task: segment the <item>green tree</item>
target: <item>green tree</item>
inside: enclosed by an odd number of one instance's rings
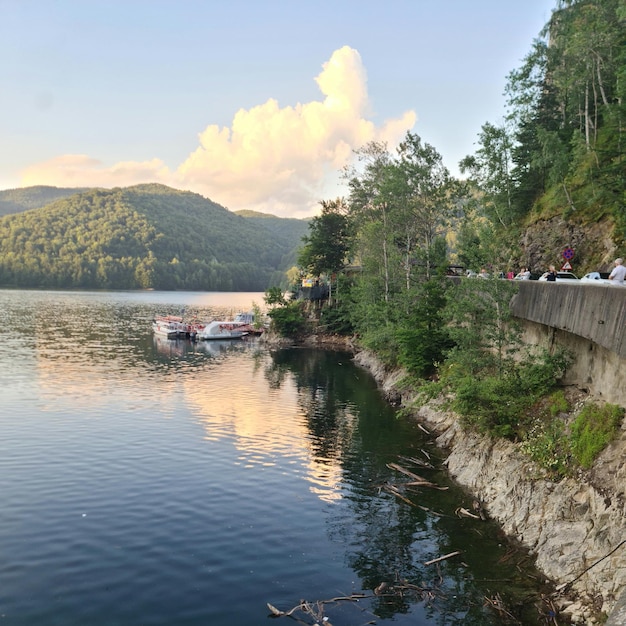
[[[299,251],[298,264],[315,276],[327,275],[329,282],[329,303],[332,303],[332,285],[333,275],[345,266],[348,252],[351,248],[352,228],[347,212],[347,207],[343,199],[339,198],[333,201],[324,201],[320,202],[322,209],[321,214],[311,219],[309,226],[309,234],[303,237],[304,247]]]

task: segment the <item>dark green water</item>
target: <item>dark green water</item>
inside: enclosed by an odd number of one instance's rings
[[[0,420],[0,621],[9,625],[244,625],[269,623],[268,603],[285,612],[307,599],[310,611],[293,613],[307,624],[326,621],[336,626],[372,623],[492,625],[507,623],[505,613],[492,608],[496,600],[522,624],[541,624],[541,589],[530,559],[505,541],[494,524],[456,516],[458,507],[471,508],[472,498],[450,481],[442,466],[442,455],[414,422],[401,418],[381,397],[372,378],[342,353],[300,349],[270,350],[253,341],[194,344],[153,338],[149,324],[152,315],[192,307],[201,317],[249,307],[256,294],[75,293],[0,291],[0,311],[6,323],[0,332],[0,371],[3,392]],[[409,478],[388,466],[395,462],[446,490],[405,486]],[[427,562],[459,550],[460,555],[426,566]],[[428,470],[408,458],[432,464]],[[402,498],[390,492],[395,485]]]

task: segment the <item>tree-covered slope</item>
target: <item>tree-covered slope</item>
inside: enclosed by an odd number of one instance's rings
[[[273,235],[278,238],[287,240],[291,244],[290,248],[283,257],[281,263],[281,268],[288,268],[297,264],[298,251],[302,244],[302,238],[308,234],[310,219],[280,218],[273,215],[247,210],[234,212],[256,226],[255,227],[268,230]]]
[[[235,214],[245,218],[260,228],[265,228],[275,235],[286,238],[291,241],[300,241],[308,232],[310,219],[280,218],[273,215],[249,210],[235,211]]]
[[[26,210],[38,208],[42,207],[56,200],[64,198],[84,192],[89,188],[59,188],[51,186],[32,186],[32,187],[3,190],[0,191],[0,216],[5,215],[22,212]]]
[[[134,187],[109,190],[91,190],[56,201],[44,207],[0,218],[0,284],[24,287],[194,289],[203,290],[264,290],[269,284],[272,276],[281,266],[282,258],[294,248],[294,242],[257,225],[194,193],[178,191],[161,185],[140,185]]]

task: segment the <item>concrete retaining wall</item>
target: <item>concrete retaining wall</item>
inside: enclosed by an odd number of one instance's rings
[[[511,308],[514,316],[522,322],[525,343],[545,347],[549,349],[557,345],[566,349],[574,356],[574,360],[565,377],[564,382],[583,388],[607,402],[626,407],[626,287],[537,282],[533,281],[522,281],[517,295],[512,299]]]
[[[513,298],[511,305],[514,316],[572,333],[587,339],[619,355],[622,359],[626,359],[626,288],[608,285],[553,283],[534,281],[520,281],[518,294]]]

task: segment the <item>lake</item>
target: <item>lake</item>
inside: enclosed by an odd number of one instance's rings
[[[0,427],[0,622],[11,625],[170,626],[267,624],[271,606],[286,612],[307,600],[293,615],[307,624],[492,625],[505,623],[504,607],[526,624],[542,624],[536,604],[543,589],[530,557],[504,540],[496,524],[456,515],[459,508],[472,508],[472,497],[452,482],[442,468],[442,454],[413,420],[402,417],[382,399],[370,374],[354,365],[348,353],[307,349],[270,349],[257,340],[198,342],[154,338],[150,327],[153,315],[185,311],[206,320],[250,309],[253,302],[263,306],[263,294],[132,292],[68,292],[0,290],[0,373],[2,388]],[[434,487],[409,487],[410,479],[397,466],[420,476]],[[279,617],[275,624],[294,623],[290,617]],[[458,555],[426,565],[458,550]]]

